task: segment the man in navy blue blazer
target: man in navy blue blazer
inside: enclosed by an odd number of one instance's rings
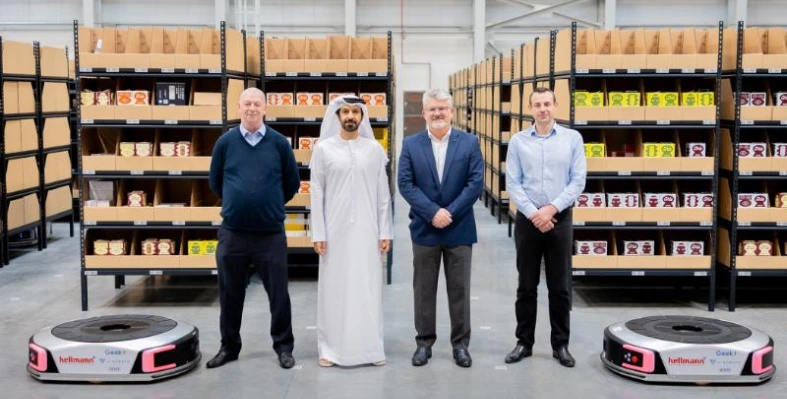
[[[431,89],[423,95],[423,115],[427,124],[427,130],[404,139],[399,161],[398,186],[401,194],[410,205],[410,228],[413,250],[414,280],[414,305],[417,348],[412,359],[413,366],[424,366],[431,356],[431,348],[436,339],[436,297],[441,260],[444,264],[451,322],[451,342],[456,365],[469,368],[473,363],[468,350],[470,335],[470,295],[472,244],[477,242],[473,205],[480,197],[483,187],[483,163],[479,143],[476,137],[463,131],[452,129],[453,107],[451,95],[442,89]]]

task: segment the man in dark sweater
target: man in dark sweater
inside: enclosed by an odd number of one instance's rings
[[[300,183],[299,175],[292,148],[284,136],[262,123],[267,106],[264,93],[257,88],[248,88],[241,94],[239,105],[241,125],[228,131],[219,138],[214,146],[210,171],[210,187],[222,201],[222,224],[218,231],[217,261],[219,278],[221,349],[215,357],[207,362],[207,368],[218,367],[238,358],[241,347],[240,329],[245,296],[248,269],[253,263],[269,297],[273,346],[282,368],[291,368],[296,363],[292,355],[294,343],[291,322],[291,308],[288,290],[287,247],[283,222],[285,218],[284,206],[297,193]]]

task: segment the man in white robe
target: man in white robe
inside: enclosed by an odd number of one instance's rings
[[[385,365],[382,297],[383,275],[381,256],[389,250],[392,237],[391,200],[386,166],[388,159],[384,148],[375,140],[364,101],[354,96],[345,96],[332,101],[328,108],[321,127],[320,139],[314,150],[310,163],[311,175],[311,232],[315,250],[320,256],[318,291],[318,315],[317,320],[319,364],[324,367],[370,364]]]

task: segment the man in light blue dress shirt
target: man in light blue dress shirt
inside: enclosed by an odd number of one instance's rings
[[[583,139],[579,132],[558,125],[553,118],[557,104],[554,93],[547,88],[539,87],[530,95],[530,108],[535,119],[534,125],[512,137],[509,144],[506,162],[506,187],[518,211],[516,217],[515,240],[519,278],[515,308],[517,321],[516,336],[518,345],[506,356],[505,363],[515,363],[532,354],[536,321],[537,289],[540,279],[541,262],[543,257],[549,296],[549,309],[553,355],[564,367],[574,367],[575,361],[568,350],[570,330],[571,286],[571,261],[573,236],[571,209],[579,194],[584,190],[586,178],[586,164]]]

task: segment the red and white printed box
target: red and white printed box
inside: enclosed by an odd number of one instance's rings
[[[608,245],[607,241],[584,241],[576,240],[575,243],[575,251],[577,255],[588,256],[606,256],[608,252]]]
[[[635,193],[607,193],[607,206],[615,208],[635,208],[639,207],[639,195]]]
[[[704,241],[671,241],[671,256],[699,256],[704,255]]]
[[[312,150],[315,143],[315,138],[309,137],[300,137],[298,140],[298,149],[303,150]]]
[[[767,144],[763,142],[753,142],[751,143],[741,143],[737,144],[738,157],[767,157]]]
[[[581,193],[577,198],[575,206],[577,207],[598,208],[606,206],[603,193]]]
[[[359,97],[364,100],[367,105],[380,106],[386,106],[386,93],[359,93]]]
[[[767,193],[739,193],[738,195],[737,206],[741,208],[765,208],[769,207],[769,201]]]
[[[777,106],[787,106],[787,92],[778,92],[775,94],[775,98],[774,105]]]
[[[782,158],[787,157],[787,143],[772,143],[772,156],[775,157]]]
[[[315,105],[317,106],[324,105],[324,97],[323,93],[307,92],[297,92],[296,95],[296,105],[303,106],[311,106]]]
[[[750,102],[750,93],[748,92],[741,92],[739,97],[739,101],[741,106],[747,106],[751,105]]]
[[[749,106],[766,106],[766,93],[764,92],[750,92],[749,95]]]
[[[301,181],[298,192],[300,194],[310,194],[311,192],[311,186],[310,181]]]
[[[267,105],[294,105],[293,97],[293,93],[289,92],[286,93],[277,92],[273,93],[266,93],[267,101]]]
[[[356,96],[356,94],[351,92],[329,92],[329,103],[339,97],[350,96]]]
[[[775,200],[775,207],[780,208],[787,208],[787,192],[781,192],[776,195]]]
[[[683,156],[686,157],[706,157],[706,152],[707,148],[706,143],[698,142],[691,142],[686,144],[686,150]]]
[[[673,193],[643,193],[643,206],[650,208],[674,208],[678,206],[677,199],[677,195]]]
[[[692,208],[713,207],[714,201],[713,195],[710,193],[683,193],[683,207]]]
[[[655,241],[651,240],[629,241],[624,240],[623,245],[623,255],[646,255],[644,256],[654,255],[655,249]]]

